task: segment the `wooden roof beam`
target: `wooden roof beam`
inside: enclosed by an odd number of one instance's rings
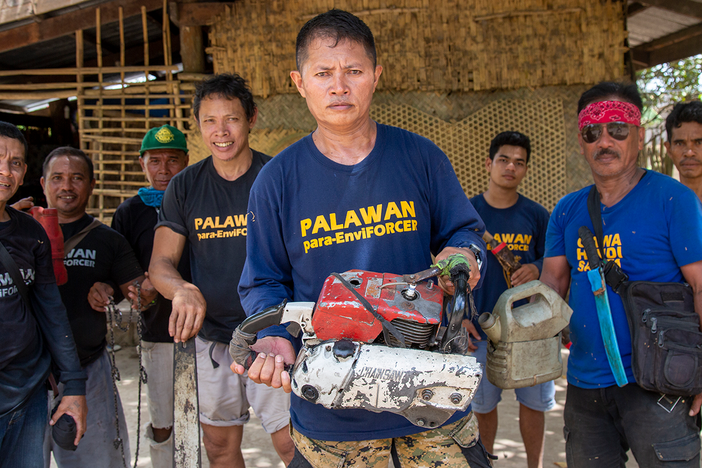
[[[46,19],[39,23],[33,23],[0,32],[0,52],[11,50],[70,34],[79,29],[87,29],[95,26],[95,9],[91,8],[72,12]],[[118,8],[122,5],[125,18],[141,14],[141,5],[145,6],[149,12],[163,7],[163,0],[115,0],[100,6],[102,24],[118,21]]]
[[[689,0],[641,0],[640,3],[646,4],[646,5],[659,8],[683,15],[696,18],[702,20],[702,3]]]
[[[633,61],[636,69],[648,68],[660,64],[682,59],[702,53],[702,24],[698,24],[656,40],[638,46],[632,49],[633,57]]]
[[[187,26],[205,26],[212,22],[215,16],[224,12],[227,5],[233,5],[234,2],[195,2],[191,3],[178,3],[178,9],[171,8],[171,20],[180,27]]]
[[[143,63],[144,51],[143,44],[125,50],[125,64],[129,66]],[[161,38],[157,41],[149,42],[149,56],[151,59],[163,56],[163,42]],[[103,66],[106,67],[118,66],[120,59],[120,55],[118,51],[117,53],[103,56]],[[172,44],[171,46],[173,54],[179,53],[180,45],[179,35],[175,34],[172,38]],[[84,66],[89,67],[93,67],[97,66],[97,60],[93,59],[85,62]]]
[[[635,2],[630,4],[627,6],[627,18],[631,18],[637,14],[641,13],[651,7],[639,2]]]

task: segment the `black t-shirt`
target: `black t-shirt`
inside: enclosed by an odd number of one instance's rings
[[[55,283],[49,239],[41,225],[25,213],[6,207],[11,221],[0,223],[0,239],[19,269],[28,287],[33,311],[26,304],[4,265],[0,261],[0,417],[19,408],[46,379],[52,359],[61,374],[60,381],[64,382],[69,395],[85,393],[84,375],[80,370],[71,334]]]
[[[154,236],[154,228],[158,221],[158,209],[145,204],[138,195],[124,201],[117,209],[112,220],[112,228],[124,236],[132,247],[144,271],[148,270],[153,248]],[[172,308],[171,301],[158,294],[155,305],[142,312],[142,322],[143,326],[142,339],[151,342],[173,342],[173,338],[168,334],[168,327],[169,319]],[[177,270],[186,281],[191,281],[190,271],[189,244],[187,241]]]
[[[82,367],[98,358],[106,343],[106,313],[93,310],[87,299],[91,286],[97,282],[109,283],[117,288],[121,285],[132,281],[143,273],[133,251],[124,237],[108,226],[102,225],[91,230],[79,244],[69,252],[64,261],[68,274],[68,282],[59,287],[62,299],[66,307]],[[77,221],[61,225],[65,241],[93,222],[93,216],[86,215]]]
[[[247,210],[250,189],[260,170],[272,158],[254,150],[252,165],[246,173],[234,181],[228,181],[219,176],[210,157],[188,167],[173,178],[166,189],[157,226],[165,226],[186,237],[190,243],[190,264],[193,283],[200,289],[207,303],[206,317],[199,335],[208,340],[229,343],[233,330],[247,317],[240,303],[237,288],[246,256]]]

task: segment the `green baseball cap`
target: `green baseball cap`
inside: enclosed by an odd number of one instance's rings
[[[140,151],[140,155],[143,155],[146,151],[160,149],[172,149],[181,150],[187,153],[188,151],[185,135],[178,129],[170,125],[164,125],[160,127],[150,129],[146,134],[142,141],[142,145]]]

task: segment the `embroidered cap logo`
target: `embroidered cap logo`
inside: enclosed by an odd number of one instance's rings
[[[166,144],[171,142],[174,140],[174,136],[172,132],[166,127],[163,127],[154,135],[155,139],[159,142],[163,144]]]

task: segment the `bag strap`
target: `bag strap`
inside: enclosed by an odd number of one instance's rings
[[[69,239],[64,242],[64,257],[66,257],[87,235],[90,231],[94,229],[103,224],[98,219],[94,219],[90,224],[78,233]]]
[[[600,197],[595,185],[593,185],[588,196],[587,204],[588,212],[594,228],[597,241],[597,250],[601,259],[601,264],[603,267],[606,283],[617,293],[621,295],[624,290],[629,279],[628,275],[621,269],[617,263],[611,260],[607,261],[604,252],[604,247],[603,224],[600,206]],[[624,289],[620,290],[623,285]]]
[[[595,185],[593,184],[588,196],[587,202],[587,206],[590,218],[592,222],[597,240],[597,248],[603,263],[606,263],[602,249],[604,236],[603,235],[603,225],[600,206],[600,197]]]
[[[8,272],[14,283],[17,287],[20,294],[27,305],[31,310],[31,304],[29,300],[29,294],[27,286],[16,263],[3,244],[0,241],[0,261]]]

